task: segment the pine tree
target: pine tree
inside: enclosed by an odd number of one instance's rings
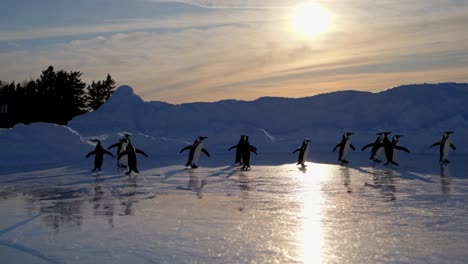
[[[107,101],[113,93],[115,88],[115,82],[110,75],[111,74],[108,74],[106,80],[102,81],[95,82],[93,81],[91,85],[88,86],[88,107],[94,110],[98,109],[101,105]]]

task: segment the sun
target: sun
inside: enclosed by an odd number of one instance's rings
[[[328,29],[330,23],[331,17],[329,12],[323,7],[317,4],[306,4],[298,7],[296,10],[293,20],[293,28],[298,32],[306,35],[310,37],[316,36],[324,32]]]

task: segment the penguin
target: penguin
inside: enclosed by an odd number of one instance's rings
[[[341,142],[337,144],[333,150],[333,153],[339,146],[339,154],[338,161],[342,163],[347,163],[349,162],[345,159],[350,147],[354,152],[355,148],[350,142],[350,141],[349,137],[355,133],[347,132],[345,132],[342,137],[342,138]]]
[[[387,162],[384,164],[387,165],[390,163],[394,165],[400,165],[394,160],[396,160],[396,156],[397,152],[395,151],[399,150],[406,151],[404,152],[410,153],[410,151],[406,148],[398,145],[399,138],[403,136],[404,135],[394,135],[392,139],[392,140],[389,151],[389,155],[387,158]]]
[[[387,165],[389,160],[392,160],[393,152],[393,150],[392,143],[388,137],[388,135],[392,133],[393,132],[383,132],[383,138],[382,142],[386,159],[387,161]]]
[[[300,147],[293,151],[293,153],[299,151],[299,153],[298,160],[296,165],[302,164],[301,165],[303,168],[306,167],[305,162],[307,161],[309,149],[309,142],[312,140],[305,138],[307,139],[304,139],[302,144],[301,147]]]
[[[452,148],[453,150],[457,150],[456,149],[455,145],[451,143],[449,138],[450,134],[455,133],[451,131],[446,131],[443,133],[442,140],[431,145],[429,148],[431,148],[438,145],[440,146],[440,162],[443,163],[450,163],[449,159],[448,161],[448,156],[449,148]]]
[[[108,151],[103,148],[100,141],[101,140],[95,139],[89,141],[96,142],[97,144],[94,151],[89,152],[86,156],[86,158],[91,157],[89,156],[95,155],[94,162],[94,169],[91,171],[96,171],[96,170],[100,171],[102,166],[104,153],[105,154],[107,154],[115,158],[115,156]]]
[[[125,175],[130,175],[133,170],[135,173],[139,173],[139,171],[137,168],[137,161],[136,154],[138,153],[144,155],[145,157],[149,157],[146,153],[141,150],[137,149],[134,147],[129,139],[126,139],[127,145],[126,144],[126,149],[118,154],[118,157],[119,161],[122,156],[127,155],[128,159],[128,170]]]
[[[361,150],[362,151],[369,147],[372,147],[371,151],[371,155],[369,158],[369,160],[371,160],[375,162],[380,162],[382,161],[377,158],[381,155],[383,148],[383,141],[384,135],[381,131],[380,133],[377,133],[378,136],[374,143],[371,143],[364,146]]]
[[[117,147],[117,151],[116,155],[119,156],[119,154],[125,151],[128,143],[129,137],[130,135],[126,133],[123,137],[123,138],[119,140],[120,141],[112,145],[107,148],[109,150],[112,148]],[[128,157],[124,155],[121,156],[121,157],[117,159],[117,166],[122,168],[126,168],[128,164]]]
[[[182,149],[179,153],[181,153],[185,151],[186,150],[190,150],[188,160],[185,166],[189,166],[190,165],[192,169],[198,168],[198,165],[197,165],[200,154],[202,152],[209,157],[211,157],[210,156],[209,152],[205,149],[203,147],[204,140],[208,138],[207,137],[199,136],[192,145],[187,146]]]
[[[241,157],[242,163],[243,165],[242,170],[245,170],[250,169],[250,152],[252,152],[258,155],[256,147],[250,145],[249,140],[249,136],[245,135],[247,136],[244,136],[244,141],[241,147]]]
[[[237,145],[231,147],[227,150],[229,151],[235,148],[236,148],[236,155],[234,164],[237,164],[242,165],[241,154],[241,147],[244,141],[245,135],[241,135],[240,139]]]

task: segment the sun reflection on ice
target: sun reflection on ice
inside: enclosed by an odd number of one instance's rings
[[[322,164],[309,163],[306,169],[300,169],[303,173],[298,174],[297,178],[299,187],[298,194],[302,202],[301,219],[302,217],[302,228],[298,230],[297,239],[301,247],[303,263],[320,263],[322,260],[321,254],[323,245],[322,216],[322,204],[323,200],[321,190],[321,183],[326,177],[336,171],[335,166]]]

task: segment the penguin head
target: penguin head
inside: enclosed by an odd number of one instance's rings
[[[393,138],[398,140],[399,138],[403,136],[404,135],[397,135],[399,134],[395,135],[394,134]]]
[[[354,134],[353,132],[346,132],[345,131],[344,136],[348,138],[350,136]]]
[[[377,141],[382,141],[384,137],[384,133],[382,132],[376,133],[377,137],[378,135]]]
[[[99,139],[92,139],[90,141],[98,144],[95,145],[98,146],[101,144],[101,143]]]
[[[206,139],[207,139],[207,137],[201,136],[200,135],[197,139],[197,141],[202,141]]]
[[[387,132],[383,132],[384,136],[387,136],[393,132],[385,131]]]
[[[304,143],[309,143],[311,140],[307,138],[305,138],[304,141]]]
[[[449,137],[450,134],[455,133],[451,131],[445,131],[443,135],[444,139],[445,138]]]

